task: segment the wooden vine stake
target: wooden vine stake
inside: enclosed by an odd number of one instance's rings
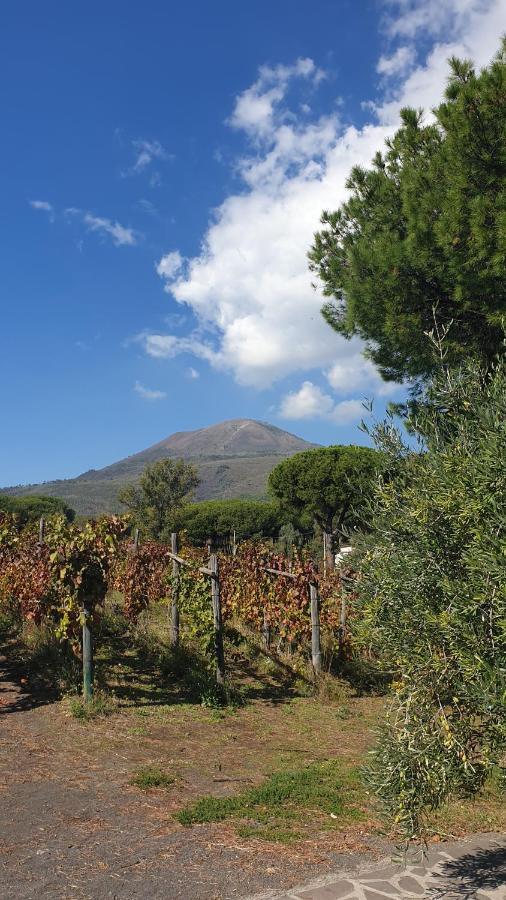
[[[45,521],[44,517],[40,517],[39,528],[39,542],[40,544],[44,543],[45,531]]]
[[[339,652],[340,656],[343,656],[344,652],[346,633],[347,611],[347,599],[345,591],[342,589],[341,596],[340,625],[339,630]]]
[[[218,558],[216,553],[211,553],[209,560],[209,566],[211,581],[212,602],[214,626],[214,643],[216,663],[216,680],[218,685],[224,686],[225,682],[225,665],[223,639],[223,632],[220,593],[219,577]]]
[[[319,601],[318,588],[315,583],[311,583],[309,587],[310,595],[311,621],[312,643],[312,663],[315,674],[320,675],[322,668],[322,660],[320,636]]]
[[[179,562],[173,557],[178,555],[178,544],[177,533],[171,533],[171,550],[173,555],[172,560],[172,586],[170,616],[170,645],[174,648],[178,646],[179,642],[180,625],[179,612]]]
[[[269,651],[271,642],[271,630],[267,613],[266,609],[264,607],[263,616],[263,623],[262,632],[264,648],[267,651]]]
[[[92,633],[90,625],[91,612],[86,603],[83,608],[82,645],[83,677],[83,697],[86,704],[92,700],[93,692],[93,654]]]

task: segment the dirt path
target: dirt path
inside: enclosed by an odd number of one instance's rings
[[[31,693],[22,672],[0,657],[0,898],[7,900],[75,900],[183,898],[187,900],[223,900],[253,896],[323,898],[381,896],[360,873],[376,864],[387,865],[391,844],[372,833],[368,822],[322,830],[322,822],[307,821],[303,838],[293,845],[241,838],[232,822],[182,827],[173,815],[185,803],[206,794],[225,795],[262,780],[269,769],[287,760],[301,764],[338,755],[346,763],[350,753],[364,752],[369,722],[377,713],[376,701],[362,700],[353,717],[336,722],[335,709],[305,701],[283,704],[263,699],[245,706],[238,714],[214,721],[209,711],[183,702],[174,694],[163,702],[138,676],[110,717],[88,723],[72,718],[64,701],[48,700],[47,692]],[[177,775],[172,787],[144,792],[130,784],[132,774],[147,763],[160,764]],[[482,871],[481,892],[426,894],[432,898],[451,897],[480,900],[503,895],[491,892]],[[125,698],[127,693],[135,697],[131,705]],[[398,882],[391,894],[399,896]]]
[[[122,743],[114,743],[114,719],[98,734],[63,714],[60,703],[44,704],[41,699],[28,693],[17,670],[9,669],[5,657],[0,663],[0,897],[17,900],[41,898],[117,898],[123,900],[134,898],[239,898],[268,889],[282,889],[337,868],[344,862],[355,869],[383,854],[387,845],[378,839],[349,837],[350,850],[359,846],[360,852],[346,852],[346,839],[341,840],[339,849],[319,851],[310,840],[301,850],[257,841],[241,841],[230,824],[203,825],[185,829],[174,820],[173,811],[180,803],[178,797],[159,791],[143,793],[127,784],[135,757],[135,744],[126,756]],[[210,781],[208,772],[202,773],[203,782]]]

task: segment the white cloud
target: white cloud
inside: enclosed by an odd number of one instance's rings
[[[295,78],[305,79],[316,85],[325,77],[325,73],[316,67],[314,61],[308,58],[300,58],[292,65],[279,65],[275,67],[263,66],[259,68],[259,77],[256,82],[240,94],[236,99],[233,113],[227,122],[234,128],[245,131],[251,136],[259,140],[269,137],[273,127],[275,112],[286,93],[290,81]]]
[[[397,78],[395,92],[376,100],[377,118],[360,128],[343,125],[335,111],[318,119],[300,111],[300,97],[295,97],[291,109],[286,104],[299,85],[313,86],[322,78],[313,60],[298,60],[293,66],[263,67],[256,82],[237,97],[229,124],[244,134],[248,149],[235,166],[242,180],[241,189],[226,198],[213,214],[198,255],[184,262],[174,249],[157,266],[176,302],[189,307],[199,322],[198,331],[185,338],[160,334],[145,334],[142,339],[147,353],[159,356],[187,352],[209,361],[213,366],[231,372],[240,384],[264,387],[292,373],[326,372],[330,385],[346,398],[356,389],[382,394],[389,391],[362,356],[360,341],[347,342],[331,330],[320,315],[322,296],[313,290],[306,257],[323,208],[336,208],[347,196],[345,182],[353,165],[368,165],[377,150],[383,148],[385,139],[398,127],[400,107],[407,105],[431,107],[442,97],[448,73],[447,58],[454,52],[474,58],[479,65],[487,63],[497,49],[504,22],[505,0],[438,0],[437,22],[430,22],[422,1],[400,0],[388,4],[391,40],[414,41],[418,35],[433,37],[426,58],[406,76]],[[394,60],[397,50],[383,60]],[[451,23],[452,32],[443,30]]]
[[[47,201],[37,200],[28,201],[32,207],[37,210],[42,210],[51,213],[53,212],[53,208],[52,204]]]
[[[63,210],[64,221],[68,223],[73,220],[81,220],[89,231],[97,232],[111,237],[115,246],[136,245],[141,235],[132,229],[108,218],[100,217],[76,207],[68,207]],[[49,201],[31,200],[30,204],[34,209],[43,211],[48,213],[52,222],[55,218],[55,209]],[[76,241],[77,250],[82,253],[83,241]]]
[[[342,395],[352,394],[359,390],[370,396],[374,395],[387,396],[402,390],[397,383],[383,381],[373,363],[363,356],[361,345],[359,341],[355,339],[349,342],[350,356],[343,356],[324,373],[331,388]]]
[[[379,74],[389,77],[402,74],[411,67],[415,59],[415,51],[413,47],[407,46],[401,46],[390,56],[381,56],[377,64],[376,69]]]
[[[471,58],[478,68],[487,65],[499,48],[500,37],[505,32],[506,12],[506,0],[389,0],[389,6],[398,12],[390,21],[390,32],[394,35],[435,39],[423,65],[416,67],[400,85],[394,95],[375,106],[380,122],[386,126],[397,125],[399,109],[405,106],[421,107],[427,111],[426,119],[430,119],[430,110],[440,102],[448,77],[448,58],[454,55],[461,58]]]
[[[158,400],[163,399],[167,396],[166,392],[158,390],[154,390],[144,387],[140,382],[136,381],[134,386],[134,390],[143,400],[150,401],[154,401]]]
[[[469,17],[476,13],[480,14],[486,13],[492,4],[490,0],[383,0],[385,7],[391,11],[386,18],[387,30],[392,37],[399,36],[413,38],[423,32],[432,37],[442,38],[449,33],[459,32],[469,27]],[[496,37],[499,39],[500,31]]]
[[[163,256],[156,266],[156,270],[158,275],[170,282],[178,275],[183,265],[183,258],[178,250],[167,253],[164,257]],[[166,285],[165,289],[170,291],[170,285]]]
[[[55,220],[55,213],[53,205],[50,202],[42,200],[30,200],[29,205],[34,209],[38,211],[42,211],[48,214],[50,223],[51,222],[52,224]]]
[[[148,355],[156,359],[173,358],[184,353],[188,353],[216,365],[218,355],[211,345],[202,341],[196,333],[186,337],[178,337],[174,335],[158,334],[144,332],[136,336],[133,340],[141,344]]]
[[[141,138],[131,142],[134,151],[135,157],[133,164],[127,169],[121,173],[123,177],[139,175],[145,172],[151,165],[155,161],[166,161],[174,158],[173,154],[168,153],[167,151],[158,140],[148,140]],[[156,186],[161,183],[159,172],[152,172],[150,176],[150,186]]]
[[[107,218],[99,217],[87,212],[82,214],[83,221],[89,231],[97,232],[111,237],[115,246],[134,245],[138,242],[138,234],[131,228],[123,226],[117,221],[114,222]]]
[[[194,368],[190,366],[185,371],[185,376],[190,380],[196,380],[200,378],[200,373]]]
[[[359,421],[364,414],[364,408],[362,402],[356,399],[345,400],[336,403],[331,396],[323,392],[320,387],[309,381],[305,381],[298,391],[291,392],[283,398],[279,412],[282,418],[295,420],[308,419],[324,419],[337,424],[346,424]]]

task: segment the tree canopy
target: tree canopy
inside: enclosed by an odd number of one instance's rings
[[[382,465],[382,455],[375,450],[367,447],[347,445],[316,448],[296,454],[277,465],[269,476],[269,491],[280,502],[282,510],[297,520],[304,515],[310,516],[323,531],[332,538],[342,534],[350,528],[364,525],[364,513],[372,488],[372,484]]]
[[[375,781],[377,791],[409,838],[422,835],[426,814],[454,794],[477,793],[506,748],[504,705],[506,646],[506,582],[504,542],[506,515],[506,368],[504,359],[485,374],[474,363],[465,370],[442,373],[429,386],[423,424],[424,453],[409,453],[389,424],[376,430],[381,444],[396,456],[406,454],[406,463],[389,483],[381,485],[373,504],[374,541],[359,565],[356,641],[361,639],[395,677],[392,705],[383,737],[376,752]]]
[[[180,459],[164,459],[147,466],[140,477],[138,485],[129,484],[119,492],[118,498],[133,515],[136,523],[142,530],[145,536],[157,540],[165,538],[174,526],[174,518],[177,511],[190,500],[199,482],[198,470],[195,466]]]
[[[184,507],[177,516],[177,528],[186,530],[190,541],[197,546],[202,546],[208,538],[218,541],[229,538],[235,530],[237,540],[256,536],[269,537],[276,537],[284,520],[277,503],[258,500],[234,499],[226,500],[210,500],[190,504]]]
[[[30,521],[34,521],[44,517],[48,517],[54,515],[64,515],[68,522],[72,522],[75,517],[75,511],[67,505],[65,501],[56,497],[41,495],[34,495],[16,496],[9,494],[0,494],[0,512],[6,512],[15,514],[21,524],[25,524]]]
[[[327,300],[322,311],[330,326],[349,339],[356,334],[366,341],[367,353],[387,379],[424,379],[434,370],[436,359],[426,334],[437,328],[440,334],[449,329],[445,342],[446,362],[455,365],[472,355],[487,365],[502,348],[503,337],[502,318],[506,313],[506,41],[490,66],[477,75],[470,62],[451,59],[446,99],[434,112],[434,120],[424,124],[421,111],[406,108],[401,112],[402,126],[386,145],[385,153],[377,153],[370,169],[353,167],[347,184],[351,197],[336,211],[322,213],[322,229],[317,233],[309,257],[311,270],[319,276]]]

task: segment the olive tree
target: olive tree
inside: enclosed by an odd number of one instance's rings
[[[506,496],[506,367],[504,359],[486,373],[475,365],[439,375],[430,386],[418,427],[423,439],[420,454],[404,448],[400,436],[390,423],[375,429],[379,444],[394,456],[406,458],[394,479],[379,486],[374,505],[372,546],[363,553],[358,584],[358,625],[355,637],[368,647],[394,675],[394,693],[383,735],[376,752],[372,777],[379,795],[409,838],[423,835],[428,813],[454,794],[477,793],[506,748],[505,706],[506,674],[506,562],[505,550]]]

